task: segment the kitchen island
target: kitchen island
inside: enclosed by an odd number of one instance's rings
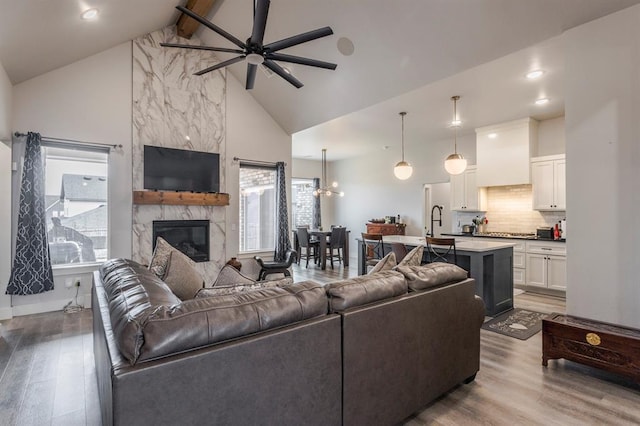
[[[475,290],[477,295],[483,298],[486,308],[486,315],[494,316],[513,308],[513,243],[486,241],[475,241],[456,241],[456,246],[458,265],[470,272],[470,277],[476,279]],[[385,254],[391,251],[390,243],[402,243],[410,250],[419,245],[426,246],[426,241],[424,237],[392,235],[383,237]],[[358,274],[363,276],[366,272],[366,268],[362,241],[358,238]],[[426,250],[422,261],[426,263],[427,255]],[[451,260],[453,264],[453,253],[451,253]]]

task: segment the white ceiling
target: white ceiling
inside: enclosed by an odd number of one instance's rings
[[[539,118],[547,118],[563,113],[562,81],[563,71],[561,47],[558,39],[536,45],[560,34],[565,30],[640,2],[633,0],[272,0],[265,37],[266,43],[328,25],[333,28],[335,35],[288,49],[282,52],[338,63],[337,71],[331,71],[294,65],[292,71],[306,86],[296,89],[277,76],[268,77],[260,71],[252,95],[287,132],[294,135],[293,157],[320,156],[320,147],[328,147],[328,160],[349,157],[399,142],[400,134],[399,111],[407,110],[405,138],[409,155],[410,144],[442,139],[452,135],[445,125],[452,113],[451,95],[461,95],[459,110],[467,133],[475,127],[529,115]],[[18,1],[0,0],[0,61],[14,84],[96,53],[135,37],[175,22],[179,13],[173,8],[186,0],[22,0]],[[217,0],[209,16],[212,21],[242,40],[250,36],[252,22],[252,0]],[[226,47],[234,47],[205,27],[197,32],[205,44]],[[335,44],[340,37],[348,37],[355,44],[355,54],[346,57],[339,53]],[[543,79],[534,83],[525,81],[522,73],[538,65],[548,71]],[[80,12],[90,7],[101,9],[100,19],[92,22],[79,20]],[[234,76],[244,83],[246,63],[229,67]],[[532,106],[532,101],[543,93],[553,101],[543,108]],[[228,54],[219,54],[221,59],[230,58]]]

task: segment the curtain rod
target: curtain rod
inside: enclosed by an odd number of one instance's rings
[[[277,163],[258,160],[245,159],[237,157],[233,157],[233,161],[236,162],[240,162],[245,164],[248,165],[265,166],[276,167]],[[286,166],[287,164],[285,161],[284,165]]]
[[[42,141],[49,141],[54,142],[67,143],[76,145],[81,146],[103,148],[118,149],[124,146],[121,144],[106,144],[102,143],[81,141],[69,139],[65,139],[42,136]],[[15,131],[14,136],[19,137],[23,137],[28,135],[25,133]]]

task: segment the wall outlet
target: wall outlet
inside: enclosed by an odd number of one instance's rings
[[[81,281],[80,277],[75,277],[73,281],[73,285],[76,287],[80,287],[81,285]]]

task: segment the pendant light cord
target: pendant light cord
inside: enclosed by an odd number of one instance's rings
[[[408,113],[404,112],[400,112],[399,114],[401,115],[401,148],[402,158],[402,162],[404,162],[404,116]]]
[[[452,124],[455,123],[454,128],[454,154],[457,154],[457,129],[459,125],[455,122],[459,121],[457,119],[457,100],[461,97],[457,96],[454,96],[451,98],[454,102],[454,112]]]

